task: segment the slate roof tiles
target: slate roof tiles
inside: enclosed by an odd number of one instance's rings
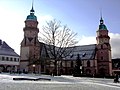
[[[0,55],[6,55],[19,57],[19,55],[13,50],[15,49],[13,49],[4,41],[0,40]]]

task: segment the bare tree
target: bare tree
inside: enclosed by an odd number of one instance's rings
[[[46,26],[43,26],[43,31],[42,35],[44,35],[40,37],[40,41],[41,40],[47,45],[45,45],[49,56],[50,58],[51,59],[55,61],[54,63],[55,67],[56,70],[57,65],[57,61],[60,60],[64,59],[65,58],[73,51],[74,47],[75,46],[77,42],[75,38],[76,34],[77,33],[71,32],[73,31],[66,26],[67,25],[62,26],[60,21],[56,21],[55,19],[53,20],[49,22],[48,21]]]

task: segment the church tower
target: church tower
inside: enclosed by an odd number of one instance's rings
[[[37,18],[34,14],[35,12],[33,8],[33,5],[32,8],[30,11],[30,15],[28,15],[25,21],[25,27],[23,29],[24,33],[24,37],[21,43],[20,54],[21,57],[19,58],[21,58],[20,63],[20,70],[23,71],[29,72],[33,72],[33,67],[37,69],[38,66],[35,66],[36,59],[37,61],[39,58],[40,53],[38,37],[39,30],[37,26],[38,26],[38,23]]]
[[[97,58],[97,71],[98,75],[107,76],[111,76],[112,74],[112,69],[111,54],[111,50],[110,41],[110,37],[108,35],[108,31],[106,25],[104,24],[104,20],[102,18],[101,16],[99,28],[97,32],[97,38],[96,36],[97,44],[97,52],[96,50]]]

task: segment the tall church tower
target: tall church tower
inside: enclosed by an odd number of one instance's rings
[[[40,53],[39,49],[40,50],[38,38],[39,29],[37,28],[38,24],[37,18],[34,14],[35,12],[32,5],[32,8],[30,11],[30,15],[28,15],[25,21],[25,27],[23,29],[24,33],[24,37],[21,43],[20,56],[21,56],[20,59],[21,57],[20,64],[20,70],[23,71],[29,72],[33,72],[33,67],[37,69],[38,66],[35,67],[35,63],[37,59],[38,61]]]
[[[108,32],[107,28],[104,23],[104,20],[102,18],[101,16],[99,28],[97,32],[97,38],[96,36],[97,44],[97,52],[96,50],[97,56],[97,71],[98,75],[107,76],[111,76],[112,74],[112,69],[111,54],[111,48],[110,44],[109,40],[110,42],[110,37],[108,36]]]

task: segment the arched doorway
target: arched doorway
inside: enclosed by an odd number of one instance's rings
[[[49,75],[50,73],[50,72],[47,68],[46,70],[46,74]]]
[[[9,64],[6,68],[6,72],[11,72],[11,66]]]
[[[105,73],[106,69],[102,68],[100,68],[99,71],[99,75],[103,77],[105,77]]]
[[[86,75],[90,76],[91,74],[91,70],[90,69],[86,69]]]
[[[60,75],[64,74],[64,73],[63,69],[60,69]]]
[[[5,70],[5,66],[4,65],[0,65],[0,72],[4,72]]]
[[[73,73],[73,69],[70,69],[69,72],[70,75],[74,74]]]

